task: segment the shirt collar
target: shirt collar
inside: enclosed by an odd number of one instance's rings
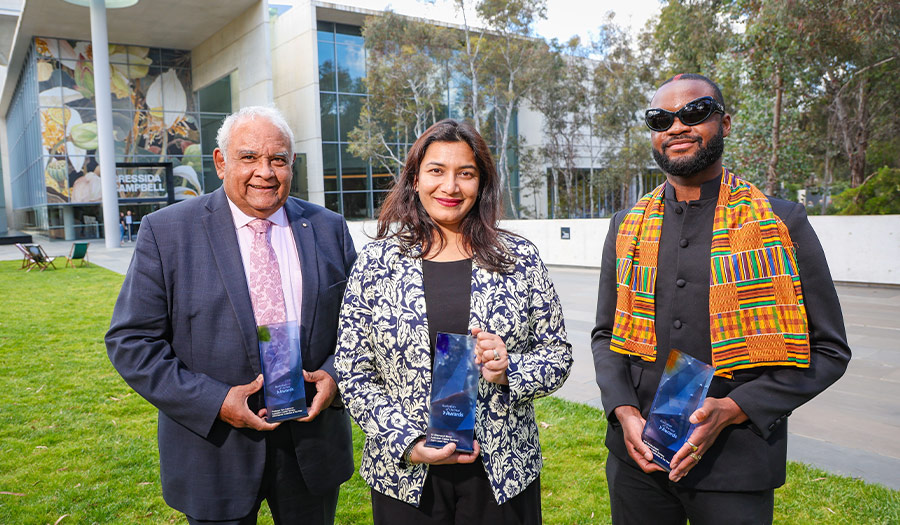
[[[258,217],[250,216],[241,211],[233,201],[225,194],[232,214],[234,223],[236,228],[239,229],[245,226]],[[283,206],[276,210],[273,214],[266,218],[277,226],[284,227],[288,225],[286,214]]]
[[[718,198],[721,182],[722,184],[722,174],[701,184],[701,194],[699,200]],[[665,192],[665,200],[676,200],[675,190],[673,186],[667,182],[664,190]]]

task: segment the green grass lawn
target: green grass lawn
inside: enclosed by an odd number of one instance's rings
[[[0,524],[186,523],[182,516],[165,505],[160,493],[156,439],[156,411],[124,384],[107,360],[103,339],[123,277],[96,266],[25,273],[18,270],[19,262],[0,262],[0,413]],[[606,425],[600,410],[553,398],[536,403],[546,464],[542,476],[544,522],[550,525],[609,523],[609,510],[604,471],[606,452],[602,445]],[[790,463],[787,484],[776,492],[775,516],[778,523],[841,524],[900,523],[900,492],[838,476]],[[364,524],[370,522],[369,491],[357,474],[342,487],[337,524]],[[355,428],[356,457],[358,462],[363,435]],[[272,523],[265,508],[259,523]]]

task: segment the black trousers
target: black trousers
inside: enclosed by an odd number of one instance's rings
[[[702,491],[680,487],[669,481],[665,472],[645,473],[609,453],[606,469],[613,525],[684,525],[689,520],[691,525],[717,525],[721,524],[738,525],[750,525],[773,524],[774,490],[746,492],[734,492]]]
[[[335,517],[339,487],[325,493],[312,494],[303,478],[298,462],[290,430],[287,425],[282,425],[266,435],[266,461],[263,478],[254,507],[248,515],[237,520],[213,521],[197,520],[187,515],[188,522],[192,525],[206,524],[237,525],[255,525],[262,501],[266,500],[273,516],[275,524],[320,525],[333,525]]]
[[[419,508],[372,490],[372,502],[374,525],[540,525],[541,518],[540,479],[534,480],[524,491],[503,504],[498,504],[494,498],[483,464],[480,459],[471,464],[442,465],[430,466]]]

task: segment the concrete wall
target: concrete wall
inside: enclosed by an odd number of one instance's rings
[[[5,118],[0,117],[0,185],[2,202],[0,202],[0,235],[5,234],[13,223],[13,213],[10,169],[8,140],[6,132],[6,122]]]
[[[833,278],[838,281],[875,283],[900,285],[900,215],[882,215],[880,216],[813,216],[810,220],[823,246]]]
[[[232,85],[232,97],[237,99],[241,107],[253,105],[269,105],[273,103],[272,78],[272,59],[266,50],[270,49],[270,41],[267,4],[264,0],[257,3],[235,18],[222,29],[190,51],[192,51],[192,79],[193,89],[197,90],[237,71],[237,86]]]
[[[310,1],[300,0],[292,3],[293,7],[276,18],[272,25],[272,58],[274,78],[273,89],[274,103],[284,114],[295,135],[294,151],[306,155],[307,167],[308,200],[324,206],[324,189],[318,66],[315,6]]]
[[[834,280],[844,282],[900,285],[900,215],[879,216],[812,216],[810,221],[822,244]],[[603,244],[609,228],[610,219],[576,219],[572,220],[535,220],[503,221],[500,226],[525,237],[535,243],[544,262],[549,265],[589,267],[600,268]],[[365,234],[375,233],[375,221],[349,222],[351,233],[358,250],[370,239]],[[563,226],[569,228],[570,239],[560,239]]]

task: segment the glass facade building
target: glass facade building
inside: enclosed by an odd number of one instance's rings
[[[325,206],[343,215],[349,220],[375,218],[379,207],[390,189],[393,178],[379,163],[360,159],[349,152],[349,134],[357,125],[367,96],[365,83],[366,67],[366,52],[360,27],[319,20],[317,24],[317,44]],[[465,118],[462,100],[466,80],[448,67],[446,74],[449,79],[442,117]],[[403,152],[413,144],[399,141],[386,144],[394,151]],[[515,204],[518,205],[518,172],[514,169],[511,178]],[[510,150],[510,165],[516,165],[515,145]],[[512,137],[517,137],[515,117],[512,123]],[[508,208],[511,200],[505,197],[503,201]]]
[[[324,187],[326,207],[343,214],[347,219],[363,219],[372,217],[385,195],[391,181],[390,174],[374,172],[372,164],[354,156],[348,151],[349,133],[357,124],[366,96],[364,80],[366,67],[364,42],[359,27],[320,21],[317,25],[317,34]]]
[[[91,43],[83,41],[39,37],[34,38],[14,92],[7,118],[13,208],[22,226],[44,232],[51,237],[82,238],[98,237],[102,231],[101,194],[96,117]],[[164,167],[133,167],[117,169],[120,204],[140,216],[158,208],[171,199],[179,200],[199,195],[218,186],[210,150],[204,148],[203,134],[215,137],[215,132],[231,106],[201,113],[203,101],[191,88],[191,52],[170,49],[113,44],[109,46],[115,157],[117,163],[144,164],[171,163],[174,169],[174,187],[167,187]]]

